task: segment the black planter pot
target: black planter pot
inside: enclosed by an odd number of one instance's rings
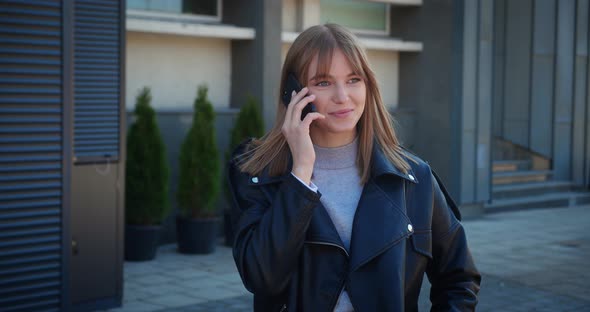
[[[161,226],[127,225],[125,227],[125,260],[130,261],[146,261],[154,259],[155,257],[159,241]]]
[[[231,214],[227,211],[225,211],[223,220],[224,222],[224,234],[225,240],[224,242],[225,246],[231,247],[233,246],[234,234],[233,227],[232,229]]]
[[[176,219],[178,248],[179,252],[189,254],[207,254],[215,252],[218,231],[218,227],[220,219],[219,217],[203,219],[189,219],[178,216]]]

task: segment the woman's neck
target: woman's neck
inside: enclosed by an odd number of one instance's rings
[[[357,135],[357,131],[355,130],[350,132],[334,133],[314,131],[311,131],[310,134],[313,144],[320,147],[325,147],[329,148],[338,147],[344,146],[353,142]]]

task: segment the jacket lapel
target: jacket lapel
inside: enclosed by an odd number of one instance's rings
[[[405,200],[403,192],[403,180],[399,179],[400,186],[386,194],[373,180],[366,184],[362,194],[355,214],[351,239],[351,257],[350,266],[353,271],[384,252],[390,247],[394,245],[411,233],[408,229],[408,225],[410,221],[406,214],[402,204]]]
[[[351,240],[351,259],[350,264],[352,272],[379,255],[412,233],[408,225],[411,223],[406,213],[405,196],[405,182],[418,183],[417,179],[412,171],[405,174],[395,167],[385,156],[377,144],[374,144],[371,168],[371,177],[369,181],[364,187],[354,218]]]
[[[315,208],[313,214],[307,233],[306,238],[306,242],[325,243],[336,245],[347,253],[343,243],[328,213],[320,202]]]

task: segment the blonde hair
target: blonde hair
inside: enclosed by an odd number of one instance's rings
[[[283,90],[287,73],[292,72],[297,76],[298,80],[303,82],[308,80],[308,72],[311,61],[317,54],[318,60],[317,74],[328,74],[331,64],[331,59],[335,49],[340,50],[348,60],[354,72],[362,78],[366,85],[366,102],[364,111],[357,125],[359,140],[359,150],[357,156],[357,164],[361,178],[361,183],[365,184],[369,180],[371,156],[375,139],[380,146],[384,154],[400,171],[407,173],[410,167],[403,156],[413,159],[401,147],[393,126],[393,119],[383,103],[374,73],[369,66],[365,52],[358,43],[358,39],[348,29],[336,24],[326,24],[311,27],[301,33],[292,44],[286,56],[281,73],[281,90]],[[279,98],[277,112],[273,128],[265,135],[259,139],[252,140],[248,146],[239,165],[240,170],[256,176],[268,168],[269,175],[274,176],[285,174],[289,170],[290,150],[281,129],[284,122],[286,108]]]

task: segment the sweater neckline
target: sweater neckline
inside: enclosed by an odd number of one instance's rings
[[[316,158],[314,166],[315,168],[324,169],[342,169],[356,166],[356,162],[358,150],[358,135],[353,141],[345,145],[337,147],[321,147],[314,144],[314,149],[316,154]]]

